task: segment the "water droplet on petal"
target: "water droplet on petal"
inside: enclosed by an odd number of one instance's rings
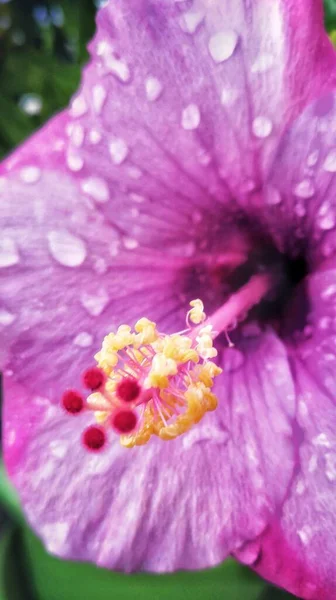
[[[211,36],[209,43],[209,51],[212,58],[216,63],[220,63],[230,58],[232,55],[237,45],[238,39],[237,33],[233,30],[228,30],[224,31],[221,31]]]
[[[66,156],[66,161],[68,166],[70,170],[76,172],[80,171],[83,167],[84,165],[84,161],[80,155],[75,153],[70,149],[67,153]]]
[[[87,292],[83,292],[80,297],[80,300],[83,306],[91,316],[99,316],[103,311],[107,305],[109,301],[109,297],[105,289],[101,288],[95,294],[91,294]]]
[[[101,133],[97,130],[95,129],[91,129],[89,133],[89,141],[94,145],[98,144],[101,141],[102,137]]]
[[[229,437],[227,431],[213,425],[205,424],[200,424],[184,435],[182,439],[183,446],[186,451],[196,444],[203,442],[209,444],[209,443],[214,444],[222,445],[227,443]]]
[[[92,176],[86,179],[81,182],[81,187],[84,192],[89,195],[95,200],[100,203],[106,203],[109,199],[109,188],[105,180],[99,177]]]
[[[272,131],[273,126],[272,125],[271,121],[267,117],[259,116],[253,120],[252,126],[253,132],[255,136],[261,138],[265,138],[269,136]]]
[[[331,452],[325,455],[326,465],[326,475],[329,481],[335,481],[336,479],[336,454]]]
[[[84,133],[84,128],[78,123],[74,124],[71,130],[71,141],[77,148],[81,147],[84,141],[85,131]]]
[[[234,347],[235,348],[226,348],[223,352],[223,365],[222,363],[223,372],[228,373],[233,372],[241,368],[244,363],[244,355],[241,351]]]
[[[332,149],[328,154],[324,161],[323,166],[324,170],[328,172],[336,172],[336,149]]]
[[[86,348],[91,346],[93,342],[93,337],[90,333],[86,332],[81,332],[76,336],[74,340],[74,344],[80,347]]]
[[[200,11],[190,10],[182,15],[179,20],[179,23],[182,30],[187,33],[194,34],[202,23],[204,19],[204,13]]]
[[[20,259],[17,247],[15,241],[7,237],[3,237],[5,238],[0,238],[0,268],[4,267],[8,267],[16,265]]]
[[[252,64],[251,71],[253,73],[262,73],[268,71],[274,64],[274,56],[271,54],[267,53],[263,53],[256,57],[254,64]]]
[[[223,88],[221,94],[221,104],[224,106],[229,107],[233,105],[237,100],[239,96],[239,92],[236,89],[232,88]]]
[[[319,157],[319,151],[317,150],[315,150],[308,155],[307,160],[307,165],[311,167],[316,165]]]
[[[70,113],[73,117],[79,117],[85,115],[88,110],[88,106],[85,99],[82,95],[78,95],[80,96],[75,97],[72,102],[71,104]]]
[[[57,262],[64,266],[71,267],[77,267],[83,263],[87,254],[85,243],[81,239],[66,231],[50,231],[47,236],[50,253]]]
[[[335,295],[336,297],[336,284],[332,284],[324,289],[321,295],[322,299],[327,300],[333,298]]]
[[[105,64],[106,68],[116,76],[121,82],[127,83],[130,79],[130,71],[127,63],[120,59],[118,59],[112,54],[105,56]]]
[[[275,206],[280,204],[282,199],[281,196],[280,191],[276,188],[272,186],[268,186],[265,191],[265,199],[267,204],[271,206]]]
[[[186,130],[194,130],[199,126],[200,122],[200,113],[199,109],[197,105],[192,103],[185,108],[182,113],[182,127]]]
[[[318,224],[321,229],[326,231],[331,229],[335,226],[336,222],[336,218],[334,210],[329,201],[325,201],[321,206],[318,213]]]
[[[304,545],[307,545],[310,541],[312,537],[312,530],[310,526],[306,525],[304,525],[301,529],[297,531],[297,533],[301,541]]]
[[[97,84],[93,87],[92,91],[93,101],[93,106],[96,113],[96,114],[100,114],[107,97],[107,93],[106,90],[103,85],[99,84]]]
[[[312,181],[307,179],[304,180],[295,185],[294,190],[293,190],[295,195],[302,198],[307,198],[307,199],[313,196],[315,192],[315,187]]]
[[[109,145],[109,149],[112,160],[114,164],[119,165],[123,163],[126,158],[128,154],[128,147],[126,143],[123,139],[119,138],[115,138],[110,141]]]
[[[162,85],[159,80],[155,77],[150,76],[146,78],[145,85],[146,96],[149,101],[152,102],[156,101],[160,96],[162,92],[163,88]]]
[[[139,245],[139,242],[135,239],[128,237],[124,237],[123,239],[123,243],[124,247],[128,250],[132,250],[136,249]]]
[[[15,315],[8,311],[4,309],[0,309],[0,325],[4,326],[8,326],[12,324],[15,321],[16,317]],[[0,259],[1,261],[1,257],[0,255]],[[1,263],[0,265],[1,267]]]
[[[36,183],[39,179],[41,176],[41,169],[35,166],[27,166],[22,168],[20,172],[20,179],[26,183]]]

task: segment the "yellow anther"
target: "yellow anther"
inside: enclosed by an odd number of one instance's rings
[[[150,344],[154,342],[158,339],[158,333],[156,327],[156,323],[151,321],[146,318],[141,318],[135,325],[135,331],[139,334],[135,338],[136,344],[139,345],[146,344]]]
[[[198,375],[200,381],[205,385],[210,388],[213,386],[215,377],[221,374],[222,369],[215,364],[210,360],[199,366]]]
[[[156,354],[153,359],[151,369],[145,382],[145,387],[149,388],[154,387],[158,387],[162,389],[168,387],[169,383],[169,377],[177,374],[177,366],[176,362],[172,359],[168,358],[163,354]]]
[[[217,355],[217,350],[213,346],[212,332],[212,328],[208,326],[200,330],[199,335],[195,338],[198,343],[196,347],[197,351],[204,361],[205,360],[216,357]]]
[[[203,322],[206,318],[206,314],[204,312],[204,307],[203,303],[200,299],[196,299],[190,302],[190,306],[192,307],[187,314],[187,322],[188,320],[195,324],[199,324]]]
[[[110,413],[106,411],[96,411],[94,414],[96,421],[99,424],[104,424],[108,420]]]
[[[127,325],[121,325],[118,329],[116,334],[112,337],[110,333],[108,342],[111,350],[115,351],[119,351],[133,344],[134,339],[135,335],[131,333],[131,328]]]

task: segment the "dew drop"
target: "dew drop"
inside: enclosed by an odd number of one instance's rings
[[[72,102],[71,104],[70,113],[73,117],[79,117],[85,115],[88,110],[88,106],[85,99],[82,95],[78,95],[80,96],[75,97]]]
[[[163,88],[161,83],[160,82],[156,77],[150,76],[146,78],[145,85],[146,96],[149,101],[152,102],[156,101],[160,96],[162,92]]]
[[[80,297],[80,301],[83,306],[91,316],[99,316],[103,311],[107,305],[109,301],[109,297],[105,289],[101,288],[95,294],[91,294],[87,292],[83,292]]]
[[[186,451],[196,444],[202,442],[221,445],[227,443],[229,437],[227,431],[224,430],[209,424],[201,424],[196,427],[184,435],[182,439],[183,446]]]
[[[318,223],[319,227],[324,231],[328,231],[334,228],[336,223],[335,214],[330,212],[322,217],[323,218],[319,218]]]
[[[64,231],[52,231],[47,234],[48,243],[50,252],[54,259],[63,266],[72,267],[80,266],[85,260],[87,253],[85,243],[79,238],[68,232],[63,230]]]
[[[133,202],[140,204],[145,202],[146,201],[146,197],[137,193],[130,193],[129,196],[130,200]]]
[[[131,167],[129,167],[127,171],[130,178],[134,180],[137,180],[141,178],[143,174],[143,172],[140,168],[133,166]]]
[[[334,453],[328,453],[325,455],[326,465],[326,477],[327,477],[329,481],[335,481],[336,479],[336,454]]]
[[[40,179],[41,175],[41,169],[35,166],[27,166],[23,168],[22,168],[20,172],[20,177],[23,182],[32,184],[37,182]]]
[[[71,141],[77,148],[81,147],[84,141],[84,135],[85,135],[83,127],[79,124],[77,123],[72,127],[71,132]]]
[[[91,144],[95,145],[99,143],[101,141],[102,137],[101,133],[97,130],[95,129],[91,129],[89,133],[89,140]]]
[[[24,112],[30,116],[34,116],[40,114],[43,106],[43,102],[40,96],[36,94],[24,94],[19,101],[19,105],[23,112]]]
[[[244,356],[242,352],[236,348],[228,348],[224,350],[224,358],[222,367],[224,373],[230,373],[235,371],[241,368],[244,363]]]
[[[132,250],[136,249],[139,245],[139,243],[136,239],[128,237],[124,237],[123,239],[123,243],[124,247],[128,250]]]
[[[103,85],[99,84],[97,84],[92,88],[93,106],[96,113],[96,114],[100,114],[107,97],[107,93],[106,90]]]
[[[305,179],[295,185],[294,190],[293,190],[295,195],[299,197],[308,199],[309,198],[313,196],[315,192],[315,187],[312,181],[307,179]]]
[[[111,54],[105,56],[105,64],[106,68],[116,76],[121,82],[127,83],[130,79],[130,71],[127,63],[122,60],[117,58]]]
[[[200,113],[199,109],[197,105],[192,103],[185,108],[182,113],[182,119],[181,123],[183,128],[186,130],[192,130],[197,129],[200,123]]]
[[[66,161],[68,166],[70,170],[76,172],[80,171],[83,167],[84,166],[84,162],[81,156],[77,154],[76,154],[71,150],[69,150],[66,155]]]
[[[200,26],[204,19],[204,12],[191,10],[182,15],[179,20],[179,24],[182,30],[187,33],[194,34]]]
[[[109,142],[109,149],[112,160],[114,164],[119,165],[123,163],[126,158],[128,154],[128,147],[126,143],[123,139],[119,138],[115,138]]]
[[[229,107],[233,105],[237,100],[239,96],[239,94],[237,90],[233,88],[223,88],[221,94],[221,104],[224,106]]]
[[[304,527],[297,531],[297,533],[301,541],[304,545],[307,545],[310,541],[312,537],[312,531],[310,526],[306,525]]]
[[[232,55],[237,45],[238,39],[237,33],[233,30],[227,30],[225,31],[221,31],[211,36],[208,47],[209,47],[209,51],[212,58],[216,63],[220,63],[230,58]]]
[[[251,70],[252,73],[262,73],[268,71],[274,64],[274,56],[271,54],[267,53],[263,53],[258,56],[257,57],[255,61],[252,65]]]
[[[86,179],[81,182],[81,188],[83,192],[91,196],[95,200],[100,203],[106,203],[109,199],[109,188],[105,180],[99,177],[92,176]]]
[[[8,326],[10,325],[15,321],[16,317],[15,315],[8,311],[4,309],[0,309],[0,325],[4,326]],[[0,259],[1,261],[1,257],[0,255]]]
[[[80,332],[74,339],[74,344],[80,347],[84,348],[89,347],[92,345],[93,341],[93,337],[90,333],[86,332]]]
[[[5,237],[0,239],[0,268],[13,266],[19,263],[19,255],[17,247],[15,241],[9,238]]]
[[[336,284],[333,284],[324,289],[321,295],[322,299],[326,300],[329,299],[334,298],[332,297],[336,296]]]
[[[271,121],[267,117],[259,116],[253,120],[252,127],[253,132],[256,137],[261,138],[265,138],[269,136],[272,131],[272,125]]]
[[[315,150],[308,155],[307,160],[307,165],[310,167],[312,167],[316,165],[319,157],[319,151],[317,150]]]
[[[280,204],[282,199],[281,196],[280,191],[276,188],[272,186],[268,186],[266,189],[265,194],[265,198],[266,204],[270,205],[271,206],[275,206]]]
[[[332,149],[328,154],[323,164],[323,167],[325,171],[334,173],[335,171],[336,173],[336,149]]]

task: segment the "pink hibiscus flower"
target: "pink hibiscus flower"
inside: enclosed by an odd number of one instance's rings
[[[29,521],[53,554],[117,569],[163,572],[212,566],[232,554],[264,576],[305,599],[334,599],[336,586],[335,550],[336,414],[336,264],[336,207],[334,197],[336,162],[336,58],[323,28],[322,3],[316,0],[116,0],[100,10],[89,63],[79,92],[69,107],[6,160],[1,167],[0,314],[1,339],[0,364],[4,374],[5,460]],[[213,341],[222,373],[216,377],[214,389],[219,406],[182,435],[167,442],[154,435],[144,447],[124,448],[113,435],[101,452],[88,452],[80,440],[93,421],[90,410],[71,417],[60,407],[65,390],[79,387],[83,371],[92,364],[105,336],[125,322],[131,325],[143,317],[154,320],[159,330],[169,334],[184,329],[190,300],[202,298],[209,321],[220,334]],[[87,447],[102,446],[97,437],[86,434]],[[234,346],[227,342],[227,329]]]

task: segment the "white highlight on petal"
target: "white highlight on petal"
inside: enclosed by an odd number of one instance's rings
[[[94,176],[84,179],[81,183],[81,188],[85,193],[89,195],[95,200],[100,203],[106,203],[109,199],[109,188],[105,180],[99,177]]]
[[[84,129],[79,123],[75,123],[71,129],[70,137],[71,135],[71,141],[77,148],[81,147],[84,141],[85,131],[84,133]]]
[[[273,125],[272,127],[272,123],[269,118],[262,116],[258,116],[253,120],[252,127],[253,132],[256,137],[261,138],[265,138],[269,136],[272,131]]]
[[[114,164],[119,165],[123,163],[126,158],[128,154],[128,147],[126,143],[123,139],[119,138],[115,138],[110,141],[109,145],[109,149],[112,160]]]
[[[89,139],[90,143],[94,145],[98,144],[101,140],[102,138],[102,134],[96,129],[91,129],[89,132]]]
[[[150,76],[145,80],[145,85],[146,95],[147,99],[151,102],[153,102],[159,98],[162,92],[163,88],[161,83],[156,77]]]
[[[212,58],[216,63],[220,63],[230,58],[232,55],[237,45],[238,39],[237,33],[233,30],[227,30],[225,31],[221,31],[211,36],[210,40],[208,45],[210,54]]]
[[[136,249],[139,245],[139,243],[136,239],[127,237],[124,237],[123,239],[123,243],[124,247],[128,250],[132,250]]]
[[[82,240],[69,232],[64,230],[50,231],[47,235],[49,250],[54,259],[63,266],[72,267],[80,266],[84,261],[87,255],[86,245]]]
[[[323,164],[323,167],[325,171],[330,172],[336,172],[336,149],[332,149],[328,154]]]
[[[0,268],[4,267],[8,267],[16,265],[20,259],[17,247],[15,241],[8,237],[0,238]]]
[[[107,97],[107,93],[106,90],[103,85],[99,84],[97,84],[92,88],[93,106],[96,113],[96,114],[100,114]]]
[[[105,64],[106,68],[116,76],[121,82],[127,83],[130,79],[130,71],[127,63],[120,59],[115,58],[112,53],[105,55]]]
[[[183,110],[181,123],[183,128],[186,130],[194,130],[199,126],[201,117],[199,107],[195,104],[191,103]]]
[[[312,537],[312,530],[310,526],[308,525],[304,525],[301,529],[297,531],[297,533],[301,541],[304,545],[307,545],[310,541]]]
[[[26,183],[35,183],[39,180],[41,176],[41,169],[35,166],[27,166],[22,168],[20,172],[20,179]]]

